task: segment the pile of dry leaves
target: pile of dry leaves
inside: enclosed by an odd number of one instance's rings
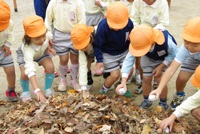
[[[92,133],[99,133],[126,134],[132,134],[165,133],[158,127],[159,121],[169,115],[163,111],[158,107],[154,110],[149,111],[145,111],[138,108],[136,104],[130,99],[125,98],[114,95],[113,96],[97,95],[90,95],[89,98],[83,98],[81,94],[73,90],[69,90],[67,95],[60,95],[49,98],[49,104],[40,104],[36,101],[25,103],[18,104],[8,112],[1,115],[0,118],[0,133],[14,133],[18,134],[29,133],[43,134],[50,133],[60,134],[65,133],[74,133],[72,134],[81,133],[85,134]],[[200,133],[200,125],[192,118],[188,116],[180,119],[178,123],[177,121],[174,126],[173,133]],[[7,105],[7,102],[0,102],[0,105]]]

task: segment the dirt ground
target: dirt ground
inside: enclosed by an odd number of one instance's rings
[[[170,32],[175,38],[179,45],[179,46],[183,43],[181,35],[183,28],[184,25],[188,19],[198,16],[200,16],[200,0],[172,0],[170,10],[170,24],[168,28]],[[11,0],[5,0],[10,6],[11,7],[12,15],[12,20],[14,21],[15,27],[14,32],[15,36],[15,40],[12,46],[11,45],[12,53],[15,62],[16,78],[16,90],[21,93],[21,89],[19,81],[20,77],[20,71],[17,63],[16,56],[16,49],[20,46],[21,42],[24,32],[22,24],[23,19],[28,16],[33,15],[35,14],[33,6],[33,1],[31,0],[17,0],[18,12],[14,12],[13,1]],[[0,100],[5,100],[5,92],[7,85],[5,73],[4,72],[2,67],[0,70],[0,84],[1,88],[0,93]],[[169,104],[171,100],[175,91],[175,83],[177,75],[179,71],[177,71],[177,72],[168,84],[169,89],[168,94],[168,102]],[[42,89],[44,85],[44,77],[43,68],[38,66],[37,67],[37,76],[39,84],[39,87]],[[101,77],[98,77],[94,78],[94,83],[92,93],[97,93],[98,91],[101,87],[103,83],[104,79]],[[189,81],[185,89],[186,93],[187,96],[191,95],[195,92],[195,88],[191,86],[190,82]],[[142,100],[142,95],[134,95],[135,99],[135,101],[138,105]],[[133,92],[136,87],[135,83],[133,82],[127,87]],[[54,89],[56,89],[58,85],[59,81],[59,77],[55,79],[53,85]],[[54,57],[53,60],[54,61],[56,70],[58,70],[58,57]],[[6,109],[2,106],[0,106],[0,115]],[[113,91],[108,94],[110,94],[114,93],[114,91]],[[69,74],[68,76],[68,84],[69,82]],[[69,88],[71,88],[70,85]]]

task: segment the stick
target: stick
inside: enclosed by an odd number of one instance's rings
[[[17,12],[18,12],[17,5],[17,4],[16,0],[13,0],[14,6],[14,11]]]

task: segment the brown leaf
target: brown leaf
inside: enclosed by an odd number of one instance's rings
[[[143,128],[143,130],[141,134],[149,134],[152,130],[150,126],[148,125],[144,125]]]
[[[67,127],[63,130],[66,132],[71,133],[73,132],[73,128],[71,127]]]

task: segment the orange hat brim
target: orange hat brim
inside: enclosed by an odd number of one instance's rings
[[[164,35],[161,30],[153,29],[155,34],[155,38],[154,41],[159,45],[163,45],[165,41],[165,39]]]
[[[200,43],[200,36],[198,37],[194,37],[187,34],[183,32],[182,35],[183,39],[188,41],[191,42],[196,43]]]
[[[73,43],[75,49],[79,50],[83,49],[89,44],[90,40],[90,35],[89,38],[84,42],[77,44]],[[90,32],[91,34],[94,30],[94,27],[90,26],[88,29]]]
[[[132,55],[136,57],[139,57],[143,56],[148,53],[151,47],[151,44],[147,45],[148,46],[142,49],[137,49],[133,48],[131,44],[129,46],[129,50]]]
[[[8,27],[10,23],[8,22],[9,23],[1,24],[0,25],[0,31],[3,31],[8,28]]]
[[[32,38],[35,38],[40,36],[46,33],[47,30],[45,26],[43,26],[39,31],[31,33],[31,32],[26,34],[28,35],[28,36]]]
[[[125,23],[118,24],[110,22],[107,18],[107,22],[110,27],[114,29],[123,29],[128,23],[128,18],[127,21],[123,22]]]
[[[89,43],[90,41],[90,36],[86,41],[81,43],[82,44],[75,45],[74,43],[74,48],[78,50],[84,49]]]

